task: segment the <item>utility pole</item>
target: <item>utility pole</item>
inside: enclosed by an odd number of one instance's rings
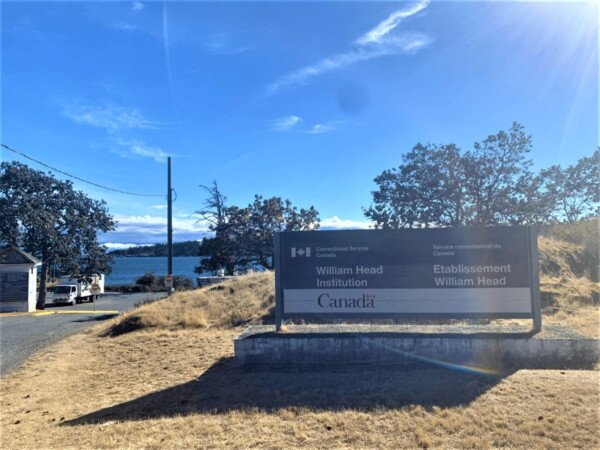
[[[168,215],[167,232],[168,244],[167,242],[168,252],[168,260],[167,277],[164,278],[167,283],[170,295],[173,285],[173,251],[172,228],[172,197],[171,174],[171,157],[167,157],[168,168],[167,185],[168,183],[167,189]]]

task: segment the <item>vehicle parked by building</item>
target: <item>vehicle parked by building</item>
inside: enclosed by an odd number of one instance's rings
[[[103,273],[99,275],[92,275],[90,282],[76,277],[61,277],[59,285],[53,288],[53,303],[58,304],[76,304],[80,303],[84,300],[93,301],[99,298],[104,293],[105,277]]]

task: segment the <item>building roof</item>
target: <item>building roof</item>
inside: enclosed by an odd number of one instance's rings
[[[9,264],[13,265],[17,264],[29,264],[37,266],[43,264],[40,260],[14,246],[10,246],[0,250],[0,264]]]

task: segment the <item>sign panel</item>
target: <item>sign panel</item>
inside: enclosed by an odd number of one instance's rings
[[[537,276],[532,283],[532,276],[537,269],[537,254],[532,258],[532,230],[526,227],[499,227],[471,228],[459,228],[404,230],[370,230],[283,232],[276,239],[279,243],[276,252],[276,273],[281,317],[305,317],[318,315],[325,317],[353,317],[435,316],[454,317],[532,317],[532,295],[538,287]]]

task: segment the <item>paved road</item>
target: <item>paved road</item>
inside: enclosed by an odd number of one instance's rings
[[[65,314],[4,316],[0,313],[0,377],[4,376],[35,352],[45,346],[73,333],[114,316],[114,313],[108,314],[101,314],[85,311],[103,310],[124,312],[133,308],[135,304],[150,298],[159,298],[166,295],[163,293],[107,293],[100,299],[92,303],[86,303],[70,306],[55,306],[51,304],[46,304],[46,311],[70,312]]]

